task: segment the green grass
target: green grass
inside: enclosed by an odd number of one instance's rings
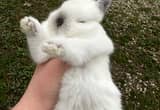
[[[118,86],[122,92],[123,106],[125,110],[160,110],[160,0],[114,0],[112,6],[104,20],[103,25],[106,30],[113,40],[116,48],[115,52],[112,57],[112,71],[115,82]],[[61,0],[6,0],[1,0],[0,3],[0,69],[0,110],[5,110],[9,107],[14,105],[22,95],[30,79],[35,66],[30,59],[24,34],[21,33],[19,27],[19,21],[23,16],[30,15],[34,16],[40,20],[44,20],[47,16],[49,12],[57,7],[61,2]],[[30,3],[31,5],[25,6],[26,3]]]

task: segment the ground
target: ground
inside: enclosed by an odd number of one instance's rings
[[[160,110],[160,0],[113,0],[113,4],[104,20],[102,24],[109,35],[112,39],[116,47],[115,52],[112,56],[112,62],[111,67],[114,81],[122,92],[123,109],[128,110]],[[58,7],[62,0],[7,0],[0,0],[0,110],[5,110],[9,107],[13,106],[22,95],[32,75],[35,66],[30,59],[27,47],[25,35],[20,32],[19,23],[20,18],[27,15],[32,15],[40,20],[44,20],[47,16],[50,11]]]

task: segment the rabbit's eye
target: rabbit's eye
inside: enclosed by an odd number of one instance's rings
[[[57,27],[59,27],[63,25],[64,23],[64,17],[63,16],[59,16],[58,18],[57,16],[56,23]]]
[[[78,23],[85,23],[87,22],[83,20],[79,20]]]

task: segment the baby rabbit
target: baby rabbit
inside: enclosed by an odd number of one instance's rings
[[[31,17],[24,17],[20,22],[21,27],[22,31],[26,34],[29,48],[32,58],[37,64],[42,63],[52,58],[59,58],[71,65],[71,69],[67,70],[62,80],[62,86],[60,90],[59,100],[57,104],[54,109],[57,110],[122,110],[121,105],[121,94],[112,79],[110,69],[110,55],[114,52],[114,47],[112,41],[107,34],[103,28],[100,23],[102,20],[106,11],[109,7],[111,3],[111,0],[67,0],[62,4],[60,8],[50,13],[49,17],[41,23],[35,18]]]

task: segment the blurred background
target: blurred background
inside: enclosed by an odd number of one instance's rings
[[[109,35],[112,39],[116,47],[115,52],[112,56],[112,62],[111,67],[114,81],[119,88],[122,92],[123,106],[125,110],[160,110],[160,0],[113,0],[112,6],[108,12],[102,23],[105,29]],[[48,15],[50,11],[58,7],[62,2],[62,0],[0,0],[0,110],[5,110],[8,108],[13,106],[19,99],[22,95],[31,77],[35,67],[35,64],[31,61],[27,47],[25,35],[21,33],[19,26],[19,21],[22,17],[26,16],[31,15],[37,18],[41,21],[45,19]]]

